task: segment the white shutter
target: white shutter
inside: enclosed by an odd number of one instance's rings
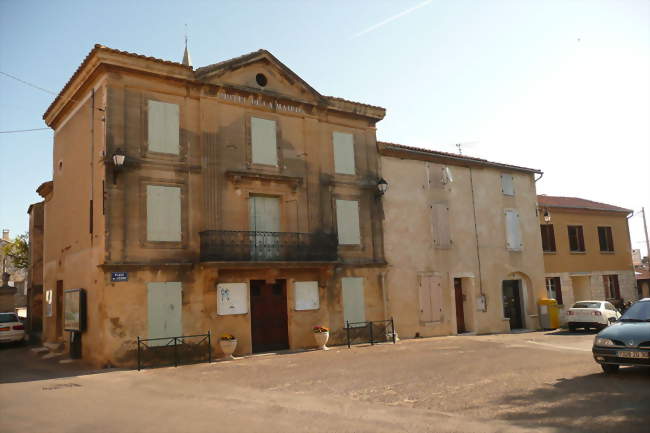
[[[523,246],[521,235],[519,219],[519,215],[517,211],[513,210],[506,210],[505,213],[506,239],[506,243],[507,249],[517,251],[521,250]]]
[[[308,281],[298,282],[298,281],[294,283],[295,310],[299,311],[304,310],[316,310],[320,308],[319,296],[318,281]]]
[[[343,303],[344,324],[348,322],[352,323],[365,321],[365,310],[364,287],[364,279],[360,277],[345,277],[341,279]]]
[[[252,117],[251,120],[251,134],[252,156],[252,162],[256,164],[264,164],[277,166],[277,144],[276,121]]]
[[[181,234],[181,187],[176,187],[153,185],[147,185],[147,241],[156,241],[180,242],[182,237]]]
[[[152,100],[148,100],[148,147],[150,151],[179,155],[179,133],[180,129],[179,120],[179,106],[176,104],[166,103]]]
[[[451,246],[451,242],[449,222],[449,209],[447,203],[434,203],[432,206],[432,213],[433,235],[434,246],[442,248],[447,248]]]
[[[276,232],[280,232],[280,202],[277,197],[255,196],[251,196],[249,202],[250,226],[250,230],[255,231]]]
[[[355,174],[355,164],[354,143],[353,134],[338,132],[333,132],[333,143],[335,172],[342,174]]]
[[[433,276],[430,280],[431,306],[431,320],[434,322],[438,322],[441,320],[442,306],[442,278],[438,276]]]
[[[441,320],[442,304],[442,280],[440,276],[425,275],[421,275],[420,278],[419,294],[420,320],[422,322],[438,322]]]
[[[175,337],[183,335],[182,326],[182,284],[179,282],[154,282],[148,283],[147,298],[147,308],[148,338],[154,338]],[[151,346],[164,346],[170,341],[166,340],[160,340],[147,343]]]
[[[359,215],[359,208],[358,201],[352,200],[336,200],[336,209],[338,236],[339,244],[344,245],[359,245],[361,242],[360,238]]]
[[[501,174],[501,182],[502,194],[510,196],[514,196],[515,192],[514,187],[514,179],[512,175],[508,174]]]
[[[248,283],[222,283],[217,285],[217,315],[225,315],[246,314],[248,311]]]

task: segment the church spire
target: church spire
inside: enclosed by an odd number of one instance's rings
[[[185,25],[185,46],[182,63],[183,65],[192,67],[192,64],[190,54],[188,48],[188,46],[187,25]]]

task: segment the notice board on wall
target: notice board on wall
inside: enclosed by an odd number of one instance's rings
[[[299,311],[302,310],[314,310],[319,309],[319,296],[318,281],[303,281],[294,283],[295,293],[295,310]]]
[[[248,311],[248,287],[247,283],[222,283],[217,285],[217,314],[220,315],[246,314]]]
[[[71,290],[65,290],[63,301],[64,312],[63,316],[64,320],[64,330],[68,331],[81,332],[85,331],[86,315],[86,302],[85,291],[82,289],[75,289]]]

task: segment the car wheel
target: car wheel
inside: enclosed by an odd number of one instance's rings
[[[601,367],[604,373],[609,374],[618,372],[620,366],[616,364],[601,364]]]
[[[568,327],[570,332],[576,332],[577,329],[575,325],[573,324],[569,324]]]

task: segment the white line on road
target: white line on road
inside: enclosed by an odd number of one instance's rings
[[[573,347],[565,346],[539,342],[529,340],[526,342],[533,344],[549,347],[566,350],[570,350],[587,352],[591,352],[591,348],[585,348]]]

